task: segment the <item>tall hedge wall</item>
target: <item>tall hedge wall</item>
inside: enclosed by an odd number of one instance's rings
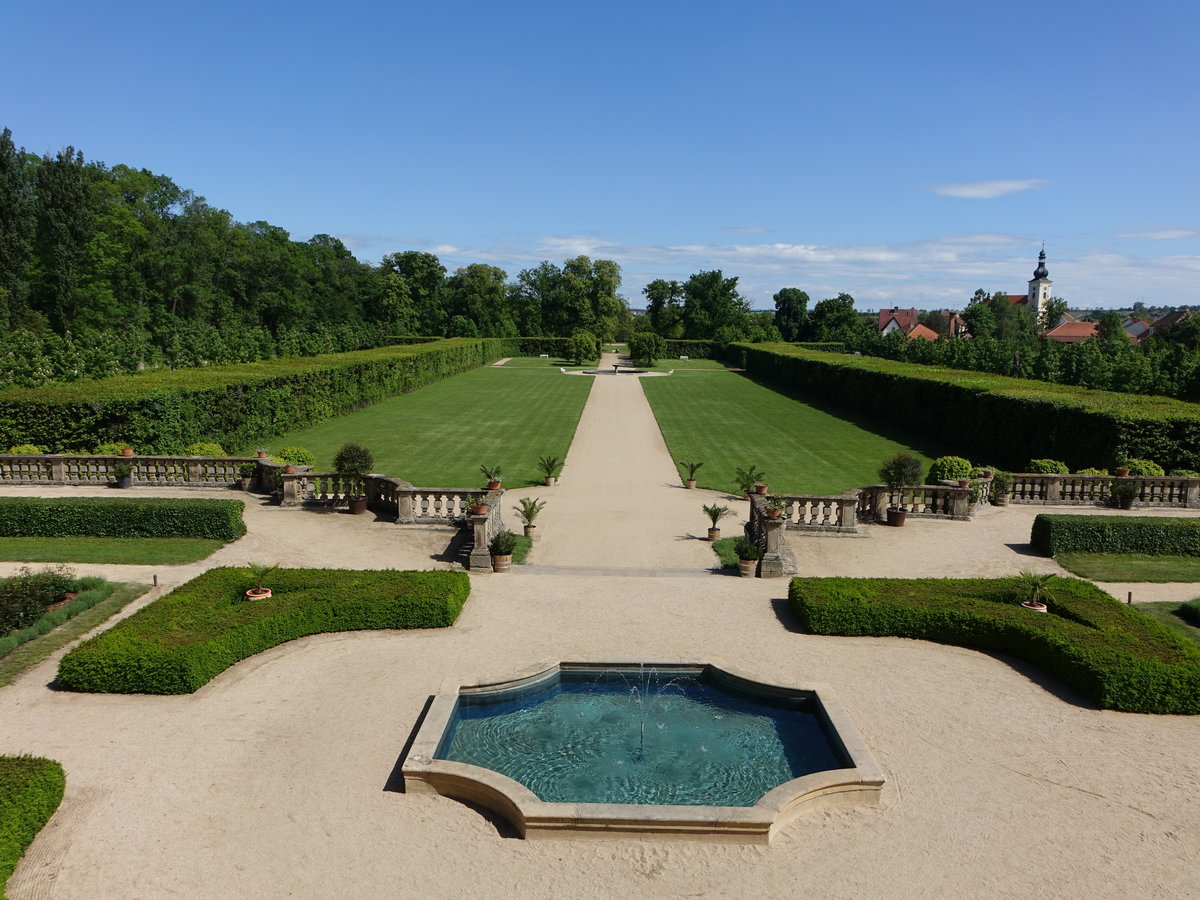
[[[1073,470],[1090,466],[1109,467],[1120,456],[1151,459],[1168,468],[1200,469],[1200,405],[1165,398],[1116,393],[866,357],[804,350],[785,344],[737,344],[750,375],[816,398],[934,435],[972,458],[1018,471],[1031,457],[1064,460]]]
[[[65,689],[89,692],[169,694],[191,693],[239,661],[287,641],[313,634],[354,630],[448,627],[454,623],[470,591],[470,579],[464,572],[430,571],[291,569],[273,571],[263,584],[274,592],[269,599],[246,600],[244,591],[256,585],[247,571],[233,568],[214,568],[178,588],[70,651],[59,663],[58,682]]]
[[[177,454],[196,440],[213,440],[228,448],[253,448],[270,437],[326,420],[522,351],[521,339],[455,339],[311,357],[283,358],[240,365],[149,372],[136,375],[31,388],[8,388],[0,391],[0,447],[26,443],[50,447],[52,452],[77,452],[104,442],[128,442],[142,453]]]
[[[789,587],[789,602],[803,627],[816,634],[890,636],[911,638],[1009,654],[1028,661],[1107,708],[1131,712],[1170,714],[1200,714],[1200,648],[1139,611],[1120,603],[1090,583],[1071,578],[1054,578],[1043,594],[1049,613],[1038,613],[1019,606],[1026,596],[1014,579],[897,579],[795,578]]]
[[[1073,552],[1096,553],[1130,553],[1152,555],[1200,556],[1200,520],[1192,518],[1132,517],[1116,516],[1039,514],[1035,519],[1031,531],[1031,544],[1049,556]]]
[[[65,775],[61,764],[52,760],[29,756],[0,756],[0,897],[5,896],[5,886],[25,851],[61,803],[65,788]]]
[[[187,498],[49,498],[0,497],[0,537],[186,537],[232,541],[247,533],[243,518],[244,503],[239,500]]]

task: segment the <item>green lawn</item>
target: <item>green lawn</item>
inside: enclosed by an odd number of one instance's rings
[[[697,473],[699,487],[733,491],[735,469],[754,465],[765,474],[773,492],[836,494],[855,487],[878,483],[877,469],[884,459],[902,450],[918,456],[927,467],[931,458],[954,451],[933,441],[857,415],[815,407],[736,373],[718,374],[696,370],[664,378],[642,378],[641,383],[674,460],[688,459],[704,463]],[[686,472],[679,465],[681,479]]]
[[[721,361],[706,359],[696,359],[682,360],[666,358],[657,360],[655,365],[647,370],[664,372],[672,370],[680,371],[685,370],[699,370],[722,371],[727,370],[727,365]]]
[[[565,457],[593,381],[589,376],[564,376],[555,369],[483,367],[389,399],[347,416],[277,438],[269,444],[272,451],[288,445],[304,446],[316,454],[318,470],[327,470],[340,446],[349,440],[372,450],[377,472],[404,478],[421,487],[481,487],[480,464],[501,465],[507,489],[544,482],[536,467],[539,456]]]
[[[142,565],[179,564],[200,561],[225,545],[223,541],[212,539],[184,538],[127,538],[81,537],[48,538],[38,537],[0,537],[0,560],[30,562],[112,563]]]
[[[1093,581],[1112,582],[1146,582],[1151,583],[1200,582],[1200,557],[1184,556],[1102,553],[1061,553],[1054,559],[1074,574]]]
[[[546,359],[535,357],[513,357],[504,363],[504,367],[519,368],[543,368],[547,367],[560,368],[564,367],[571,368],[582,368],[567,360],[553,356]]]
[[[1161,623],[1174,632],[1190,640],[1200,644],[1200,629],[1190,624],[1174,613],[1181,604],[1169,602],[1160,602],[1134,603],[1133,608],[1142,612]]]

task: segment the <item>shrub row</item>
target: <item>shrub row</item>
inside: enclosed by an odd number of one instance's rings
[[[25,565],[14,575],[0,580],[0,639],[14,629],[26,628],[43,615],[50,606],[64,600],[67,593],[76,591],[75,573],[64,565],[57,565],[35,572]]]
[[[236,662],[288,641],[312,634],[353,630],[446,627],[454,623],[471,589],[466,573],[443,571],[416,572],[313,569],[282,569],[270,574],[266,586],[274,592],[270,598],[247,601],[244,592],[254,584],[244,569],[216,568],[181,586],[101,634],[79,645],[59,662],[58,683],[71,691],[174,694],[193,692]]]
[[[738,344],[735,349],[744,356],[749,374],[811,397],[859,411],[937,437],[969,457],[987,459],[1013,472],[1023,466],[1032,452],[1066,462],[1073,469],[1096,465],[1109,466],[1123,456],[1155,460],[1169,468],[1200,469],[1200,406],[1168,398],[1125,394],[880,359],[799,349],[787,344]]]
[[[28,625],[0,638],[0,658],[5,656],[17,647],[48,633],[68,620],[89,609],[111,596],[117,588],[117,584],[97,577],[86,577],[79,580],[76,586],[79,592],[75,598],[60,608],[43,613]],[[4,631],[0,627],[0,635]]]
[[[48,447],[54,452],[74,452],[95,446],[98,441],[126,442],[142,453],[172,454],[199,440],[215,441],[228,448],[250,448],[261,444],[266,438],[329,419],[521,351],[522,339],[448,339],[431,342],[301,358],[278,358],[257,363],[154,372],[31,388],[10,388],[0,391],[0,446],[28,443]]]
[[[1200,649],[1138,611],[1118,602],[1088,582],[1057,577],[1046,588],[1042,598],[1050,608],[1049,614],[1036,613],[1018,605],[1025,597],[1015,579],[900,579],[795,578],[789,589],[790,605],[804,627],[815,634],[891,636],[913,638],[1014,655],[1033,664],[1107,708],[1131,712],[1174,714],[1200,714]]]
[[[0,896],[4,896],[4,888],[25,851],[61,803],[65,787],[65,775],[62,767],[57,761],[31,756],[0,756]]]
[[[172,537],[203,538],[232,541],[247,533],[243,519],[244,505],[241,500],[172,498],[46,498],[0,497],[0,537]]]
[[[1100,553],[1130,553],[1154,555],[1200,556],[1200,520],[1189,518],[1177,518],[1039,514],[1034,521],[1031,532],[1031,542],[1035,548],[1050,556],[1073,552]]]
[[[677,359],[681,356],[687,356],[692,359],[722,359],[725,352],[725,346],[713,341],[691,340],[665,340],[666,350],[664,358]]]

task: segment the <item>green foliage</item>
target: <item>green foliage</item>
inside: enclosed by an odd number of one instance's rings
[[[123,480],[132,476],[133,468],[131,464],[127,463],[118,463],[112,466],[112,473],[114,478],[118,480]]]
[[[695,480],[697,470],[703,466],[703,462],[697,462],[689,460],[679,460],[677,463],[687,469],[687,476],[686,480]]]
[[[1200,628],[1200,598],[1195,598],[1180,605],[1177,611],[1178,615],[1190,624]]]
[[[4,610],[11,593],[7,585],[0,584],[0,657],[4,657],[17,647],[48,633],[70,619],[95,606],[112,595],[117,585],[98,578],[77,579],[69,588],[78,594],[63,606],[53,610],[46,610],[47,605],[61,601],[66,591],[49,594],[50,600],[42,599],[39,612],[28,620],[26,625],[9,625],[17,629],[7,634],[2,620],[6,617]],[[25,576],[19,575],[14,579],[5,579],[6,583],[19,580]],[[27,568],[23,567],[22,572],[28,572]]]
[[[551,478],[556,477],[561,467],[561,462],[558,456],[541,456],[538,460],[538,468],[546,478]]]
[[[1066,464],[1060,461],[1052,459],[1032,459],[1027,464],[1025,472],[1031,474],[1052,474],[1065,475],[1069,474],[1069,470]]]
[[[1112,393],[1067,385],[867,357],[807,351],[788,345],[738,345],[751,375],[786,386],[806,396],[880,418],[953,443],[963,455],[990,458],[1011,471],[1024,464],[1030,447],[1077,467],[1108,463],[1118,453],[1157,460],[1165,466],[1200,469],[1200,407],[1167,398]],[[972,345],[976,341],[912,342],[908,344]]]
[[[8,453],[14,455],[39,455],[45,453],[44,449],[36,445],[30,444],[18,444],[9,448]]]
[[[738,567],[738,557],[734,550],[734,547],[738,539],[734,537],[725,537],[717,540],[711,543],[711,547],[720,560],[721,568],[734,569]]]
[[[640,332],[631,336],[628,343],[630,354],[637,365],[654,366],[657,360],[665,358],[668,352],[667,343],[662,337],[653,332]]]
[[[547,503],[537,498],[524,497],[519,500],[519,506],[513,507],[521,521],[527,525],[533,525],[539,513]]]
[[[188,456],[211,457],[223,457],[227,455],[220,443],[201,441],[190,444],[183,453]]]
[[[117,441],[118,442],[110,442],[102,443],[93,448],[92,455],[106,455],[110,456],[117,455],[122,455],[123,450],[130,447],[129,443]]]
[[[36,621],[46,612],[48,607],[63,600],[66,593],[75,587],[75,572],[60,565],[35,572],[27,566],[22,566],[16,575],[0,580],[0,636],[6,635],[11,631],[28,627]]]
[[[1100,707],[1131,712],[1170,714],[1200,714],[1200,648],[1173,634],[1162,625],[1117,601],[1087,582],[1064,578],[1057,580],[1049,613],[1034,613],[1018,605],[1013,579],[898,579],[796,578],[791,581],[788,600],[802,627],[815,634],[893,636],[933,641],[1015,656],[1034,665],[1095,701]]]
[[[298,446],[286,446],[281,448],[273,454],[276,460],[286,465],[301,466],[315,466],[316,459],[314,454],[306,448]]]
[[[765,473],[758,470],[756,466],[752,465],[747,468],[743,468],[739,467],[735,469],[734,480],[739,492],[745,494],[753,493],[755,489],[756,484],[765,482],[766,477]]]
[[[58,682],[65,689],[92,692],[171,694],[191,693],[236,662],[290,640],[317,633],[372,629],[446,627],[454,623],[471,589],[465,573],[441,571],[413,572],[378,570],[280,569],[271,577],[272,597],[243,603],[246,577],[245,569],[215,568],[179,587],[68,653],[59,664]]]
[[[522,341],[452,339],[428,343],[226,366],[213,366],[184,372],[163,370],[94,381],[0,390],[0,443],[29,442],[50,447],[56,452],[76,452],[93,446],[97,439],[114,442],[108,455],[118,454],[130,436],[144,453],[175,453],[203,437],[232,447],[259,446],[265,438],[322,422],[518,352]]]
[[[706,516],[710,519],[712,528],[717,528],[718,524],[721,519],[732,515],[731,510],[726,506],[715,504],[702,505],[702,510]]]
[[[971,479],[974,474],[974,469],[968,460],[959,456],[943,456],[934,460],[930,467],[926,483],[933,484],[946,480],[953,481]]]
[[[567,344],[566,355],[575,365],[595,365],[601,356],[599,340],[591,332],[579,330],[572,335]]]
[[[246,530],[242,517],[245,504],[236,500],[188,498],[46,498],[0,497],[0,535],[16,537],[59,537],[82,536],[109,537],[193,537],[232,541],[244,535]]]
[[[488,483],[502,481],[502,477],[503,471],[501,465],[493,465],[481,464],[478,469]]]
[[[763,554],[762,549],[753,541],[744,535],[735,539],[733,547],[733,551],[739,560],[757,560],[761,558]]]
[[[1109,474],[1106,470],[1094,467],[1088,467],[1078,470],[1073,474],[1096,476],[1106,476]]]
[[[61,765],[56,760],[27,756],[0,756],[0,894],[26,850],[60,804],[65,790],[65,774]]]
[[[879,477],[883,483],[893,490],[919,483],[923,468],[920,460],[911,454],[901,452],[890,457],[881,464],[878,473]]]
[[[691,359],[723,359],[725,352],[725,346],[709,340],[678,340],[667,339],[663,359],[677,359],[685,355]]]
[[[1164,468],[1153,461],[1144,459],[1128,458],[1126,461],[1130,476],[1145,477],[1162,477],[1166,474]]]
[[[1012,474],[1004,471],[995,471],[992,482],[992,496],[999,496],[1007,495],[1011,489],[1014,481]]]
[[[500,556],[511,555],[516,544],[516,535],[505,528],[493,535],[488,545],[489,553],[494,556]]]
[[[280,563],[248,563],[247,570],[249,576],[254,582],[255,589],[260,591],[264,589],[264,582],[276,571],[280,568]]]
[[[355,443],[346,443],[340,448],[333,461],[334,472],[344,475],[360,477],[371,473],[374,465],[374,457],[370,450]]]
[[[1038,514],[1033,523],[1030,542],[1039,551],[1050,556],[1074,552],[1099,553],[1132,553],[1152,555],[1175,555],[1200,556],[1200,519],[1186,518]]]
[[[1131,481],[1119,480],[1110,486],[1109,493],[1110,499],[1115,503],[1123,503],[1127,504],[1137,499],[1140,489],[1138,483]]]
[[[1057,576],[1053,573],[1037,573],[1030,571],[1023,571],[1013,578],[1027,595],[1028,602],[1034,604],[1051,600],[1050,596],[1046,591],[1046,587]]]

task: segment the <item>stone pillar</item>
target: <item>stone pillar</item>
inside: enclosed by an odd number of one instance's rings
[[[397,507],[397,522],[406,522],[411,521],[414,517],[414,498],[411,491],[402,491],[397,489],[396,493]]]
[[[858,521],[856,521],[858,501],[857,497],[842,497],[837,500],[837,505],[839,510],[838,523],[838,527],[851,529],[856,527]]]
[[[759,564],[758,577],[780,577],[785,574],[782,559],[779,551],[782,534],[781,530],[784,526],[784,520],[763,517],[759,521],[759,527],[764,529],[766,541],[764,554]]]
[[[65,472],[66,468],[65,461],[60,457],[56,457],[51,460],[51,480],[55,482],[62,482],[66,480]]]
[[[282,491],[281,506],[285,507],[301,505],[301,501],[299,489],[300,479],[298,475],[285,475],[281,475],[282,483],[281,487]]]
[[[1200,478],[1192,478],[1186,479],[1185,496],[1185,506],[1190,508],[1200,506]]]
[[[489,514],[478,515],[471,514],[467,517],[472,524],[474,543],[469,560],[469,570],[474,571],[491,571],[491,560],[488,545],[489,540],[488,529]]]
[[[968,519],[969,515],[968,511],[970,488],[948,488],[947,491],[950,501],[950,513],[953,518],[958,519]]]
[[[1061,498],[1061,484],[1062,476],[1054,475],[1044,475],[1045,492],[1044,502],[1049,503],[1057,503]]]
[[[188,483],[197,484],[203,482],[203,463],[199,460],[190,459],[186,462],[187,478]]]

